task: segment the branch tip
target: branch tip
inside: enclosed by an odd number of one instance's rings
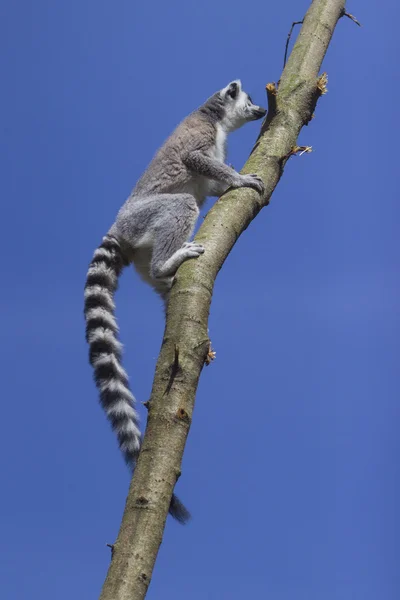
[[[341,15],[341,17],[346,17],[353,21],[354,23],[360,27],[362,27],[362,25],[357,19],[354,15],[351,14],[346,12],[344,8]]]
[[[210,365],[212,361],[214,361],[216,357],[216,352],[212,349],[212,345],[210,340],[209,344],[209,348],[205,359],[205,365],[208,366]]]
[[[305,153],[311,153],[312,151],[312,146],[294,146],[291,150],[284,158],[289,159],[290,157],[298,154],[300,156],[304,154]]]
[[[271,82],[266,85],[266,89],[268,104],[267,118],[270,119],[271,115],[275,114],[276,112],[276,104],[277,88],[275,82]]]
[[[328,92],[327,86],[328,80],[328,76],[326,72],[323,72],[319,77],[317,81],[317,87],[321,96]]]
[[[298,150],[300,150],[300,152],[299,156],[301,156],[305,153],[311,153],[312,151],[312,147],[310,146],[303,146],[298,148]]]

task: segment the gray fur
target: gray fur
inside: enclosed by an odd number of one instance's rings
[[[179,266],[186,260],[200,256],[205,250],[202,245],[190,241],[201,207],[207,196],[220,195],[230,187],[250,187],[262,194],[265,189],[258,175],[241,175],[225,163],[227,134],[248,122],[264,117],[266,110],[253,104],[238,79],[216,93],[182,122],[159,150],[118,214],[115,222],[95,253],[89,268],[85,290],[86,335],[90,348],[90,361],[94,369],[94,378],[100,393],[100,401],[117,435],[121,449],[129,466],[134,467],[140,450],[141,438],[135,399],[129,389],[127,376],[121,365],[121,345],[118,339],[118,330],[114,315],[113,299],[121,269],[132,262],[140,276],[160,294],[166,304],[173,278]],[[169,511],[177,520],[184,522],[189,518],[189,514],[174,494]]]

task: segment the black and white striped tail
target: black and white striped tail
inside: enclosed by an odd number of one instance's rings
[[[127,375],[121,365],[122,347],[118,339],[118,328],[114,314],[115,307],[113,297],[118,285],[118,278],[125,265],[119,243],[113,236],[105,235],[102,243],[95,252],[89,267],[85,289],[85,299],[86,339],[90,346],[89,359],[94,371],[94,379],[100,393],[100,401],[117,436],[121,450],[128,465],[133,468],[140,448],[141,436],[137,411],[135,409],[135,399],[129,388]]]
[[[115,308],[113,296],[118,286],[119,275],[126,264],[118,240],[110,235],[105,235],[101,245],[96,250],[89,266],[85,288],[85,299],[86,339],[89,344],[89,359],[94,371],[94,379],[100,394],[100,401],[117,436],[120,448],[128,465],[133,469],[140,449],[141,439],[138,415],[135,407],[136,401],[129,388],[127,375],[121,364],[122,346],[118,339],[118,328],[114,313]],[[191,515],[175,495],[171,499],[170,514],[180,522],[185,523]]]

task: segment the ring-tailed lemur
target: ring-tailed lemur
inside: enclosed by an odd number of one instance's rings
[[[207,196],[221,196],[228,188],[251,187],[261,194],[265,190],[262,181],[256,174],[241,175],[225,163],[227,134],[248,122],[262,118],[266,113],[265,109],[254,104],[249,95],[242,90],[240,81],[236,80],[212,96],[182,122],[159,150],[118,214],[115,222],[96,251],[89,267],[85,289],[86,338],[90,347],[89,358],[94,370],[94,378],[100,393],[100,401],[117,435],[120,447],[129,466],[133,468],[139,453],[141,438],[135,400],[129,388],[127,375],[121,365],[121,345],[118,339],[118,329],[114,314],[113,298],[122,269],[132,262],[142,278],[153,286],[166,303],[174,275],[179,266],[189,258],[196,258],[205,251],[203,245],[189,241],[199,214],[199,210]],[[174,494],[170,506],[170,512],[179,522],[185,522],[190,515]]]

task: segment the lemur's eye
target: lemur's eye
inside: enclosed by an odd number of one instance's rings
[[[249,102],[252,104],[253,104],[253,102],[249,94],[247,97]]]

